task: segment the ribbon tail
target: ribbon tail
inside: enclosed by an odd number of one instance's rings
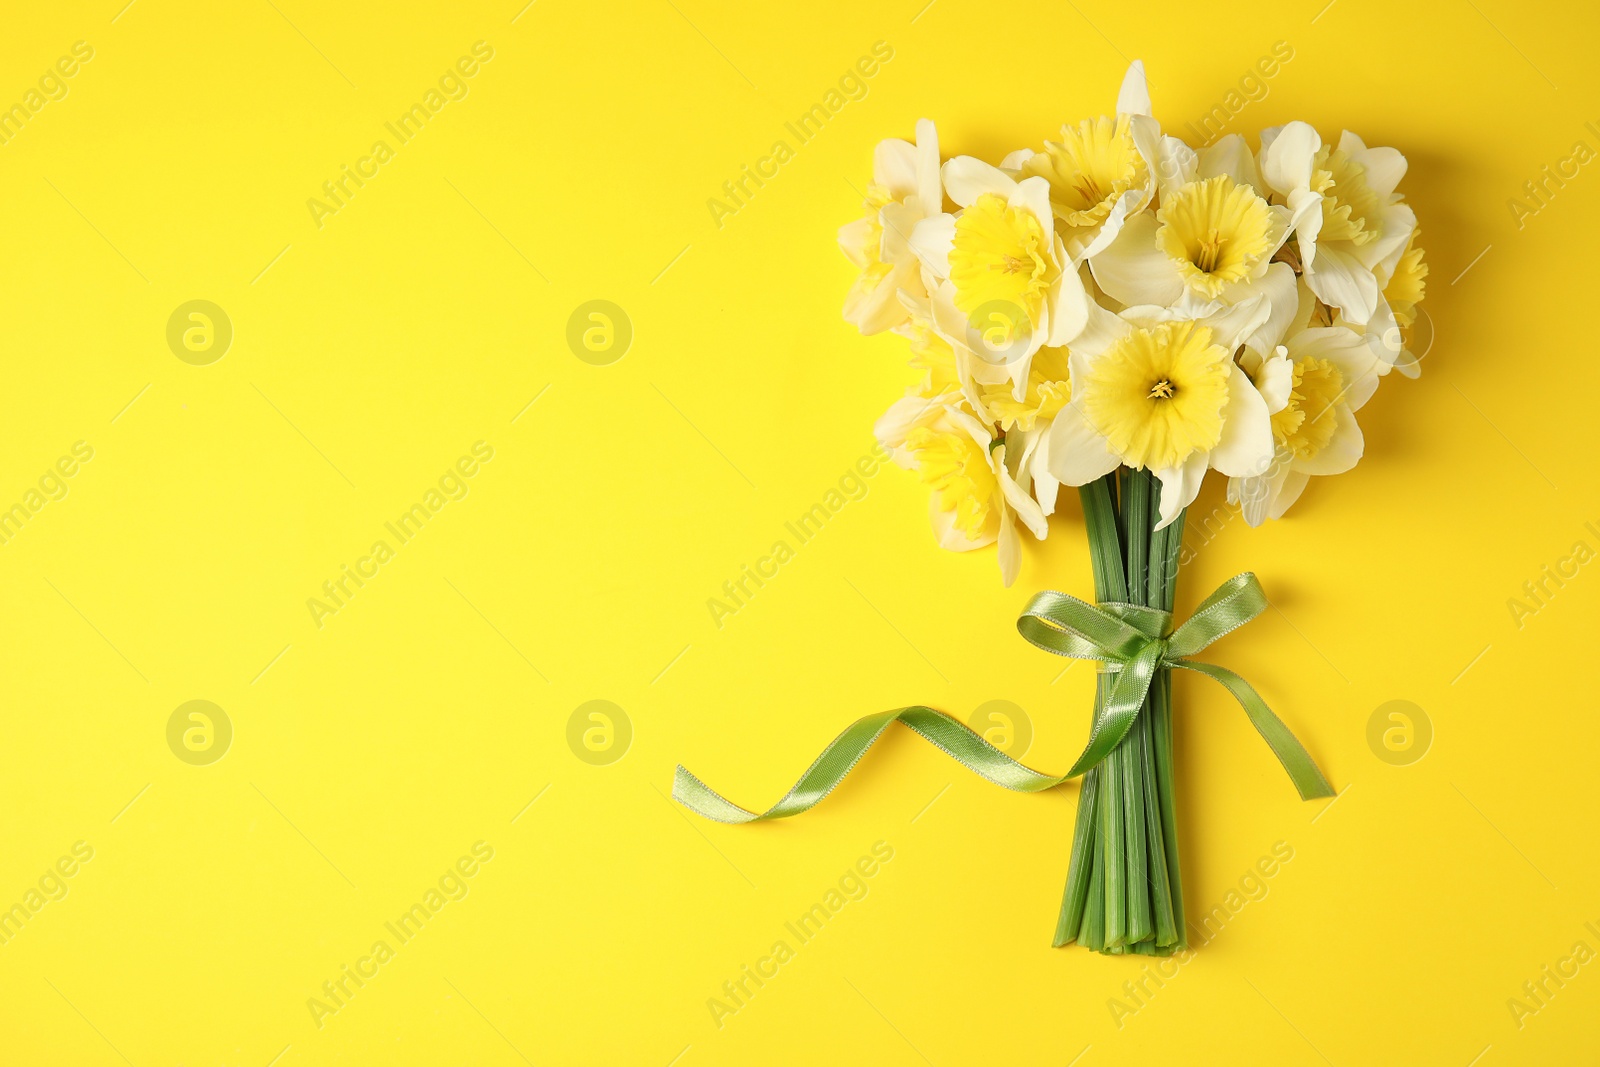
[[[829,795],[892,724],[898,720],[981,777],[1013,791],[1036,792],[1059,786],[1073,775],[1051,776],[1031,769],[1009,757],[963,723],[948,714],[925,706],[913,706],[860,718],[845,729],[822,752],[791,789],[765,812],[753,813],[720,796],[680,765],[676,770],[672,798],[703,817],[723,823],[738,824],[789,817],[809,810]]]
[[[1212,664],[1181,660],[1168,665],[1195,671],[1212,678],[1227,688],[1240,703],[1252,723],[1269,745],[1290,777],[1303,800],[1335,796],[1336,792],[1311,757],[1289,729],[1271,710],[1249,683],[1236,673]]]
[[[1160,663],[1160,651],[1150,646],[1122,667],[1104,700],[1098,700],[1089,742],[1067,775],[1072,777],[1082,774],[1105,759],[1124,739],[1135,723]]]

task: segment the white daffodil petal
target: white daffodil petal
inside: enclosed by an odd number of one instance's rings
[[[841,249],[854,266],[860,269],[867,267],[867,259],[864,253],[866,242],[871,232],[872,220],[864,216],[842,225],[839,229],[837,238]]]
[[[1283,410],[1288,405],[1293,384],[1293,363],[1284,355],[1276,355],[1265,361],[1255,379],[1258,390],[1266,404],[1269,415]]]
[[[1300,301],[1294,270],[1286,263],[1274,261],[1258,284],[1258,292],[1265,296],[1269,313],[1267,319],[1244,339],[1243,343],[1263,356],[1269,356],[1282,341],[1295,317]]]
[[[1163,201],[1175,195],[1182,186],[1193,180],[1199,160],[1193,149],[1176,137],[1162,136],[1158,148],[1158,158],[1155,169],[1159,191]]]
[[[1270,241],[1271,255],[1275,255],[1292,233],[1293,215],[1291,209],[1283,205],[1273,205],[1269,207],[1271,225],[1268,236]],[[1258,271],[1264,272],[1270,261],[1258,267]]]
[[[1042,514],[1048,517],[1054,514],[1057,505],[1061,483],[1052,476],[1042,465],[1042,460],[1036,459],[1035,463],[1040,469],[1033,481],[1033,494],[1039,502]]]
[[[1061,482],[1049,470],[1047,461],[1054,425],[1053,421],[1031,435],[1026,446],[1021,466],[1027,471],[1034,497],[1038,502],[1042,514],[1047,517],[1055,512]]]
[[[1117,110],[1119,114],[1148,116],[1153,114],[1143,62],[1136,59],[1131,62],[1121,85],[1117,102]]]
[[[1041,344],[1036,342],[1019,358],[1012,359],[1004,364],[1008,372],[1012,388],[1012,398],[1022,403],[1026,397],[1028,380],[1031,369],[1032,360]],[[1038,342],[1040,335],[1034,334],[1033,339]]]
[[[926,320],[931,318],[932,311],[928,291],[923,284],[924,278],[919,272],[917,279],[917,285],[901,289],[897,294],[899,301],[909,314]]]
[[[940,214],[927,217],[918,222],[911,235],[910,249],[935,278],[941,281],[949,277],[949,256],[953,247],[955,232],[955,217],[949,214]]]
[[[879,213],[879,219],[882,226],[881,256],[884,261],[897,263],[916,259],[910,245],[911,237],[923,217],[918,208],[909,203],[892,202],[884,206]]]
[[[997,536],[997,560],[1000,568],[1003,586],[1009,588],[1014,582],[1020,570],[1021,553],[1021,540],[1015,526],[1007,515],[1002,514]]]
[[[1397,203],[1384,208],[1379,226],[1380,232],[1378,239],[1359,249],[1361,262],[1376,273],[1381,269],[1385,277],[1392,275],[1395,264],[1403,253],[1416,228],[1416,219],[1413,211],[1408,205]]]
[[[1308,484],[1309,477],[1301,472],[1291,471],[1285,479],[1269,510],[1268,517],[1275,520],[1281,518],[1291,505],[1296,502]]]
[[[1260,164],[1261,176],[1270,188],[1286,196],[1295,191],[1309,188],[1314,164],[1314,157],[1321,147],[1322,142],[1315,129],[1308,124],[1298,120],[1289,123],[1279,129],[1269,144],[1264,133]]]
[[[955,427],[966,433],[988,456],[993,437],[990,427],[972,415],[957,408],[944,408],[941,413],[942,417]]]
[[[1210,465],[1222,473],[1234,477],[1257,476],[1266,471],[1272,462],[1274,447],[1268,404],[1242,369],[1235,365],[1231,369],[1228,384],[1228,397],[1220,440],[1211,453]]]
[[[1077,338],[1087,325],[1091,303],[1078,270],[1068,265],[1049,290],[1049,335],[1045,343],[1053,347],[1064,347]]]
[[[955,203],[963,207],[971,206],[982,195],[993,194],[1009,200],[1018,183],[999,169],[987,163],[969,156],[959,156],[951,159],[944,164],[942,174],[945,191]]]
[[[1364,437],[1354,414],[1346,403],[1341,402],[1334,405],[1333,412],[1336,424],[1335,432],[1327,445],[1310,457],[1298,457],[1294,463],[1294,470],[1305,474],[1322,476],[1338,474],[1346,472],[1355,466],[1364,453]]]
[[[1323,221],[1323,199],[1321,194],[1307,189],[1300,189],[1288,194],[1287,205],[1290,215],[1290,227],[1298,239],[1302,264],[1308,268],[1314,263],[1317,249],[1317,242]]]
[[[1314,265],[1306,264],[1304,277],[1311,290],[1325,303],[1340,309],[1345,318],[1357,324],[1365,324],[1371,317],[1375,309],[1378,296],[1377,282],[1371,271],[1348,252],[1323,245]]]
[[[1250,186],[1260,195],[1265,196],[1268,192],[1262,182],[1255,159],[1243,137],[1238,134],[1230,134],[1201,149],[1198,156],[1196,179],[1205,179],[1225,173],[1237,183]]]
[[[966,335],[969,327],[966,318],[954,304],[955,290],[953,284],[947,281],[938,286],[930,295],[931,303],[932,322],[936,332],[954,346],[966,347]]]
[[[1014,512],[1016,516],[1037,540],[1045,540],[1048,534],[1048,524],[1041,507],[1018,481],[1002,468],[998,473],[1000,485],[1007,504]]]
[[[1126,219],[1141,210],[1147,194],[1145,190],[1131,189],[1122,194],[1113,204],[1104,221],[1099,227],[1075,231],[1068,243],[1072,263],[1081,263],[1106,248],[1120,231]]]
[[[977,391],[973,386],[974,382],[987,385],[1002,384],[1012,381],[1011,370],[1005,362],[983,358],[973,351],[973,345],[983,346],[981,331],[975,328],[954,304],[955,287],[946,281],[931,294],[930,311],[935,332],[950,344],[955,353],[958,377],[973,409],[983,411],[983,405],[976,399]]]
[[[1151,115],[1135,115],[1129,117],[1130,130],[1136,149],[1145,162],[1148,176],[1146,192],[1153,191],[1150,178],[1160,174],[1159,167],[1162,161],[1161,150],[1162,137],[1160,125]]]
[[[1054,215],[1050,200],[1050,185],[1046,178],[1035,175],[1016,182],[1008,200],[1009,207],[1025,210],[1034,215],[1041,223],[1047,243],[1054,244]]]
[[[866,274],[857,279],[848,293],[843,309],[843,317],[866,335],[876,334],[908,320],[909,314],[898,298],[901,285],[916,278],[915,264],[908,264],[894,269],[889,276],[872,285],[867,284]]]
[[[1267,519],[1284,483],[1291,473],[1290,457],[1286,454],[1276,457],[1272,466],[1265,474],[1257,477],[1230,479],[1228,494],[1229,502],[1238,505],[1247,524],[1253,527],[1260,527]]]
[[[912,430],[935,420],[939,413],[937,402],[908,391],[906,396],[894,402],[874,426],[874,436],[891,454],[891,458],[899,465],[908,469],[915,469],[915,459],[904,451],[904,443]]]
[[[1126,305],[1171,305],[1183,294],[1184,284],[1178,269],[1157,245],[1155,236],[1159,224],[1153,214],[1145,213],[1128,220],[1112,242],[1089,261],[1095,281],[1108,295]]]
[[[1380,376],[1386,374],[1400,362],[1403,356],[1403,333],[1391,307],[1380,291],[1373,315],[1365,326],[1352,325],[1348,327],[1360,331],[1366,344],[1378,360],[1377,372]]]
[[[1135,324],[1107,310],[1091,299],[1087,305],[1087,315],[1083,330],[1071,341],[1071,349],[1074,356],[1091,357],[1099,355],[1112,344],[1132,331]],[[1073,373],[1076,381],[1078,372],[1075,367]]]
[[[1045,461],[1049,473],[1060,483],[1073,486],[1084,485],[1113,471],[1120,465],[1120,458],[1112,452],[1104,436],[1095,431],[1076,404],[1069,403],[1056,416],[1051,425]]]
[[[927,216],[939,213],[943,208],[938,139],[934,121],[922,118],[916,125],[916,198],[922,215]]]
[[[1015,177],[1015,173],[1020,171],[1023,165],[1036,154],[1033,149],[1025,148],[1011,152],[1004,157],[1000,164],[1000,169],[1004,171],[1010,176]]]
[[[1230,304],[1208,304],[1195,310],[1194,318],[1197,322],[1210,327],[1213,333],[1213,342],[1232,352],[1268,321],[1273,309],[1260,282],[1240,289],[1234,296],[1237,302]]]
[[[900,200],[916,195],[918,190],[917,175],[917,154],[915,146],[901,139],[885,139],[876,146],[874,154],[874,182],[889,192],[895,199]]]
[[[1363,149],[1354,156],[1364,166],[1367,185],[1381,200],[1385,200],[1392,195],[1407,171],[1408,164],[1406,159],[1397,149],[1386,147]]]
[[[1154,529],[1161,529],[1171,524],[1182,510],[1190,505],[1197,496],[1207,469],[1207,453],[1196,452],[1179,467],[1154,471],[1161,484],[1159,507],[1160,520]]]

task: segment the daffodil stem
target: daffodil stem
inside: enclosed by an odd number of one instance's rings
[[[1184,907],[1176,819],[1171,670],[1162,670],[1157,673],[1151,696],[1151,733],[1155,766],[1154,783],[1158,796],[1164,848],[1164,868],[1168,885],[1173,930],[1170,945],[1173,952],[1187,948],[1187,931]],[[1163,539],[1159,545],[1152,545],[1152,562],[1161,559],[1159,570],[1153,569],[1149,579],[1149,588],[1159,592],[1160,599],[1151,605],[1167,611],[1173,611],[1186,509],[1162,531]]]
[[[1145,752],[1150,715],[1142,711],[1125,741],[1110,756],[1120,764],[1123,792],[1126,869],[1125,890],[1128,902],[1127,940],[1130,945],[1148,940],[1153,935],[1149,845],[1159,846],[1160,836],[1148,836],[1153,824],[1146,823]],[[1130,603],[1145,604],[1151,528],[1150,494],[1151,480],[1147,471],[1122,469],[1122,524],[1125,531],[1126,575]]]
[[[1103,948],[1106,928],[1105,872],[1107,859],[1099,826],[1103,808],[1111,804],[1105,763],[1084,774],[1067,880],[1055,941],[1058,946],[1076,941],[1094,949]],[[1087,530],[1091,566],[1097,601],[1104,602],[1125,599],[1126,585],[1114,493],[1116,475],[1109,475],[1081,487],[1080,496]],[[1105,698],[1107,679],[1103,675],[1096,677],[1097,702]]]
[[[1167,955],[1186,946],[1176,833],[1170,671],[1158,671],[1145,705],[1122,744],[1083,778],[1066,887],[1054,944],[1073,943],[1110,954]],[[1097,600],[1172,609],[1181,542],[1183,517],[1157,530],[1159,483],[1149,471],[1124,469],[1080,489]],[[1097,677],[1096,702],[1106,699],[1110,677]]]

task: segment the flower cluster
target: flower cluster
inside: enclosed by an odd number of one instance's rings
[[[997,167],[964,155],[941,162],[934,123],[918,122],[915,143],[887,139],[877,147],[864,216],[840,229],[840,245],[861,271],[846,300],[844,316],[865,334],[891,330],[907,338],[921,380],[880,419],[875,432],[899,464],[918,471],[932,491],[932,521],[941,545],[960,551],[997,543],[1003,579],[1010,585],[1021,561],[1018,523],[1042,540],[1061,485],[1083,485],[1123,466],[1151,471],[1160,481],[1160,526],[1170,523],[1193,501],[1209,468],[1229,477],[1228,494],[1252,526],[1284,514],[1313,476],[1341,473],[1356,464],[1365,446],[1355,415],[1390,370],[1417,376],[1413,336],[1426,276],[1414,213],[1396,191],[1407,161],[1393,148],[1371,148],[1349,131],[1333,146],[1303,121],[1261,131],[1259,152],[1234,133],[1198,150],[1163,132],[1153,117],[1141,62],[1135,61],[1125,77],[1114,114],[1063,127],[1059,140],[1010,154]]]

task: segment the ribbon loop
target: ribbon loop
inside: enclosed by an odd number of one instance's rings
[[[1052,654],[1100,663],[1100,671],[1117,675],[1097,709],[1085,749],[1065,776],[1051,776],[1031,769],[1012,759],[954,717],[926,706],[913,706],[858,719],[835,738],[789,792],[764,813],[753,813],[721,797],[681,766],[677,767],[673,798],[707,818],[732,824],[792,816],[815,806],[836,787],[892,723],[899,720],[972,771],[1005,788],[1029,793],[1051,788],[1088,771],[1118,747],[1136,721],[1158,670],[1187,669],[1208,676],[1229,690],[1280,761],[1303,799],[1335,796],[1333,789],[1299,741],[1244,679],[1230,670],[1188,658],[1259,615],[1268,603],[1253,573],[1245,572],[1221,584],[1182,625],[1173,630],[1171,613],[1144,606],[1111,602],[1093,605],[1059,592],[1041,592],[1031,600],[1016,625],[1027,641]]]
[[[1101,660],[1103,671],[1117,673],[1116,680],[1096,710],[1088,742],[1066,777],[1076,777],[1096,765],[1120,744],[1134,724],[1156,673],[1168,659],[1167,633],[1171,624],[1171,613],[1148,607],[1115,602],[1093,605],[1061,593],[1043,592],[1034,597],[1016,624],[1023,637],[1040,649],[1071,658]],[[1093,648],[1097,654],[1085,654],[1085,648]]]
[[[1018,629],[1029,642],[1046,651],[1076,659],[1096,660],[1120,665],[1133,657],[1149,639],[1164,636],[1163,630],[1171,616],[1156,609],[1124,604],[1092,605],[1063,593],[1047,591],[1035,595],[1017,622]]]
[[[1172,634],[1169,644],[1171,658],[1180,659],[1192,656],[1223,636],[1252,620],[1264,611],[1268,603],[1253,572],[1245,572],[1225,582],[1205,600],[1190,618]]]

